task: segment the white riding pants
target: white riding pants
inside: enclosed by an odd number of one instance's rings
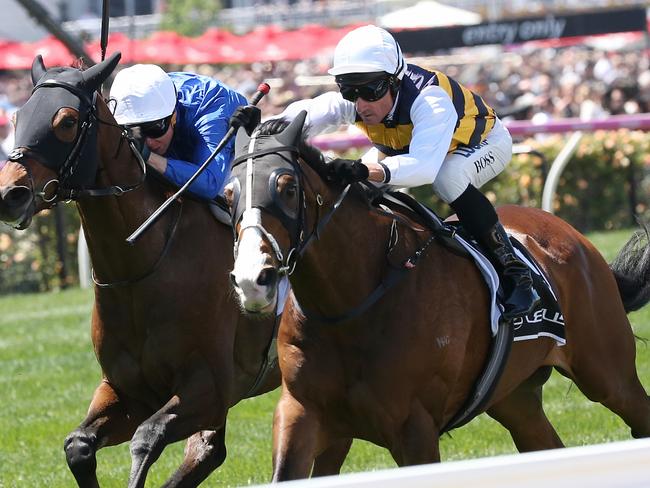
[[[433,184],[433,190],[445,203],[450,203],[457,199],[470,184],[478,188],[499,174],[511,160],[512,152],[512,137],[507,129],[500,120],[496,119],[495,125],[482,143],[474,147],[463,146],[449,153],[444,159],[440,170]]]

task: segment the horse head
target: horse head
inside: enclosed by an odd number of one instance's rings
[[[34,86],[31,96],[22,108],[17,111],[15,122],[15,144],[6,164],[0,172],[0,220],[11,224],[20,229],[28,227],[34,214],[51,207],[68,192],[86,186],[94,181],[98,166],[96,98],[99,87],[114,70],[120,59],[120,53],[114,53],[110,58],[84,71],[69,67],[46,69],[40,55],[35,58],[30,72]]]
[[[303,136],[303,126],[307,112],[303,112],[290,123],[283,120],[273,120],[265,122],[250,136],[241,128],[237,135],[231,179],[226,187],[225,194],[230,206],[235,232],[235,264],[230,277],[243,309],[250,313],[269,313],[273,311],[278,297],[277,290],[281,276],[292,272],[298,256],[303,250],[313,233],[306,234],[306,230],[312,228],[319,208],[323,205],[323,195],[329,194],[329,189],[317,172],[324,176],[325,170],[322,154],[315,148],[306,143]]]

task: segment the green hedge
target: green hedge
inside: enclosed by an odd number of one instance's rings
[[[616,131],[600,131],[584,135],[569,163],[565,168],[558,185],[554,206],[554,213],[583,232],[623,228],[635,225],[635,214],[643,218],[647,213],[650,200],[650,135],[641,131],[620,130]],[[543,160],[535,154],[521,154],[513,157],[511,164],[496,178],[481,188],[491,201],[498,205],[509,203],[535,207],[540,207],[545,174]],[[549,135],[521,142],[543,155],[547,162],[546,171],[566,142],[567,136]],[[444,215],[449,215],[450,209],[436,198],[428,187],[419,187],[412,193]]]
[[[19,231],[6,227],[0,233],[0,295],[19,292],[34,292],[61,289],[78,282],[77,244],[80,221],[74,204],[66,204],[58,207],[62,224],[61,243],[64,249],[64,256],[66,276],[64,277],[62,271],[64,263],[60,258],[57,248],[58,238],[56,230],[55,210],[47,210],[36,216],[28,229]]]

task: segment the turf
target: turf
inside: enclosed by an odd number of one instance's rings
[[[74,487],[74,480],[67,468],[62,446],[64,438],[83,418],[100,374],[93,352],[89,334],[89,320],[93,291],[75,289],[57,293],[0,297],[0,397],[2,401],[0,412],[0,487]],[[268,481],[271,471],[271,426],[272,412],[278,396],[276,392],[242,402],[230,411],[227,437],[228,457],[224,465],[205,482],[203,486],[240,486]],[[545,387],[545,409],[564,442],[573,446],[630,439],[629,429],[619,419],[603,407],[588,401],[572,383],[555,373]],[[484,414],[464,427],[443,438],[441,448],[443,460],[465,459],[515,452],[507,432]],[[98,473],[102,487],[124,487],[131,463],[127,444],[98,451]],[[344,467],[344,473],[395,466],[384,450],[365,442],[356,441]],[[160,486],[181,461],[183,445],[179,443],[168,447],[149,473],[147,487]],[[609,260],[631,232],[594,234],[589,237]],[[637,364],[643,384],[650,385],[650,349],[641,341],[637,342]],[[650,338],[650,306],[630,316],[636,335]]]

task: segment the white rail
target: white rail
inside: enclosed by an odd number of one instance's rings
[[[282,488],[458,488],[462,487],[499,488],[646,488],[650,487],[650,439],[646,439],[528,453],[385,470],[366,473],[359,473],[283,483]],[[279,485],[259,485],[253,488],[274,488]]]

